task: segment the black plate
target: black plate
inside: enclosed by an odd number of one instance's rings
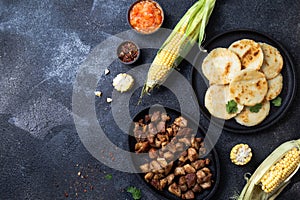
[[[291,58],[289,54],[280,43],[276,41],[269,36],[252,30],[232,30],[218,35],[207,42],[203,45],[205,49],[209,52],[215,48],[219,47],[223,47],[228,48],[234,41],[242,39],[252,39],[257,42],[264,42],[269,44],[277,48],[280,52],[283,58],[284,62],[283,68],[281,72],[283,76],[283,80],[284,82],[282,91],[280,95],[279,95],[282,99],[282,105],[279,107],[274,107],[271,102],[271,105],[270,113],[267,117],[263,122],[255,126],[249,127],[243,126],[237,123],[234,119],[226,120],[223,129],[231,132],[240,133],[254,133],[260,131],[269,127],[275,124],[286,112],[290,106],[295,95],[296,87],[296,82],[295,71],[293,63]],[[219,118],[218,120],[212,117],[204,105],[204,99],[207,88],[206,81],[198,72],[195,68],[192,73],[192,84],[199,102],[200,109],[206,118],[215,124],[221,126]],[[196,67],[201,70],[201,65]]]
[[[203,191],[195,196],[195,199],[208,200],[212,198],[217,189],[219,183],[220,175],[220,165],[217,153],[215,149],[213,149],[203,158],[209,158],[211,161],[209,168],[211,169],[213,176],[212,178],[214,181],[212,188]],[[181,113],[173,109],[164,107],[166,112],[171,118],[169,124],[173,123],[174,119],[180,116],[185,117],[188,121],[189,127],[199,127],[196,136],[197,137],[205,138],[205,133],[204,128],[198,125],[200,124],[195,122],[185,114],[181,114]],[[141,180],[141,184],[143,184],[143,187],[147,187],[160,199],[170,199],[179,200],[181,199],[167,191],[167,186],[163,191],[159,191],[151,185],[147,183],[144,179],[144,173],[140,173],[136,176]],[[133,134],[133,123],[130,128],[129,137],[129,147],[131,152],[134,152],[134,148],[136,143],[136,139],[132,136],[130,134]],[[133,119],[134,123],[141,119],[144,119],[145,115],[149,114],[150,108],[146,108],[136,115]],[[133,157],[132,160],[136,168],[141,165]],[[155,108],[151,107],[151,112],[155,111]],[[161,107],[157,109],[161,109]]]

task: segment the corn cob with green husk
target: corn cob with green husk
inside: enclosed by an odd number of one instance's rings
[[[276,198],[289,183],[291,178],[296,174],[300,166],[300,139],[287,142],[283,144],[273,151],[263,162],[256,170],[247,183],[238,199],[239,200],[272,200]]]
[[[215,4],[215,0],[198,0],[187,12],[178,23],[170,35],[164,43],[158,52],[154,60],[149,69],[146,82],[141,92],[140,101],[144,94],[150,92],[157,86],[161,85],[165,81],[167,77],[173,69],[177,67],[182,60],[187,54],[198,40],[200,46],[203,39],[205,31],[205,27],[213,10]]]

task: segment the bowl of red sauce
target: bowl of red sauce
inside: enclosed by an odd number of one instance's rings
[[[164,15],[163,10],[159,4],[155,1],[151,0],[138,0],[131,5],[128,11],[128,22],[131,27],[137,32],[143,34],[151,34],[155,32],[161,27],[164,20]]]

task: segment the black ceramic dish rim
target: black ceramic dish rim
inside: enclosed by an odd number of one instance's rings
[[[218,155],[218,154],[215,148],[214,148],[207,154],[211,154],[211,157],[213,157],[215,167],[216,175],[215,173],[215,178],[212,190],[202,200],[210,200],[215,194],[218,188],[220,180],[220,161]],[[192,123],[198,127],[197,134],[196,134],[197,136],[199,132],[199,128],[203,135],[206,135],[207,131],[205,131],[205,128],[200,125],[199,122],[195,122],[188,114],[181,112],[176,109],[165,106],[164,107],[165,110],[168,115],[168,110],[174,112],[174,113],[178,113],[183,116],[187,118],[188,121]],[[141,174],[145,174],[143,173],[136,173],[136,175],[141,181],[144,187],[146,187],[155,195],[159,194],[163,198],[167,199],[166,195],[163,195],[164,191],[160,191],[155,189],[151,185],[146,183],[146,181],[142,178]],[[132,117],[134,123],[135,120],[136,121],[138,116],[142,113],[153,107],[149,106],[144,108],[137,113]],[[131,152],[131,142],[129,142],[130,141],[134,139],[134,136],[128,134],[128,142],[129,149]],[[133,123],[131,123],[129,131],[133,130]],[[181,199],[175,196],[174,196],[174,199]],[[207,137],[208,141],[210,140]],[[132,157],[131,160],[133,161]],[[170,195],[172,195],[171,192]]]
[[[293,84],[291,88],[291,91],[289,95],[290,97],[286,104],[285,108],[281,108],[281,111],[274,120],[263,126],[259,127],[254,126],[252,127],[245,127],[245,129],[235,129],[228,127],[225,125],[221,125],[216,121],[220,120],[208,114],[200,109],[201,112],[207,120],[208,120],[214,125],[226,131],[234,133],[247,134],[254,134],[264,130],[272,126],[280,120],[287,112],[293,102],[294,99],[296,95],[297,85],[296,77],[296,73],[293,61],[289,53],[282,45],[282,44],[267,34],[258,31],[253,29],[233,29],[218,34],[210,39],[206,42],[204,42],[202,46],[205,48],[215,41],[216,40],[223,36],[228,34],[240,32],[243,33],[251,33],[263,36],[264,37],[271,41],[278,46],[283,53],[285,54],[286,58],[290,64],[290,68],[292,76],[291,78]],[[190,74],[190,80],[192,85],[193,85],[193,81],[194,73],[198,73],[194,68]]]

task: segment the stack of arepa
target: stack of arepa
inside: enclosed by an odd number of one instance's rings
[[[212,50],[203,61],[202,66],[202,72],[209,81],[210,86],[205,95],[205,106],[212,116],[227,120],[233,118],[241,125],[250,126],[254,126],[262,122],[268,116],[270,109],[270,101],[276,98],[281,92],[283,85],[283,77],[280,73],[283,66],[283,59],[279,51],[274,47],[265,43],[259,43],[249,39],[243,39],[234,42],[227,48],[217,48]],[[230,101],[234,101],[236,106],[233,112],[228,112],[226,107]],[[257,109],[252,109],[254,107]]]

